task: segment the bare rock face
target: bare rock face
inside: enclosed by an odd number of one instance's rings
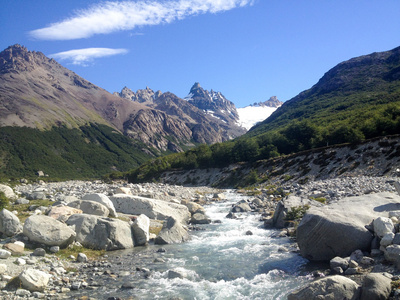
[[[42,215],[33,215],[26,219],[24,224],[23,231],[24,235],[28,237],[32,241],[43,244],[49,246],[56,246],[65,247],[72,243],[75,239],[76,234],[72,229],[65,224],[50,217]]]

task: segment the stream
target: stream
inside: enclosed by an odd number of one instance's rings
[[[216,202],[206,206],[206,213],[213,221],[220,220],[207,225],[199,225],[200,230],[191,231],[191,240],[183,244],[167,245],[151,245],[127,250],[110,252],[107,259],[111,264],[110,271],[112,276],[101,276],[93,270],[88,270],[89,275],[88,282],[92,286],[97,284],[98,288],[84,292],[80,290],[79,295],[86,295],[100,299],[253,299],[286,299],[289,292],[310,280],[308,261],[293,251],[294,244],[288,237],[276,237],[277,230],[264,228],[259,213],[247,213],[237,214],[239,219],[231,219],[225,218],[232,205],[247,197],[231,192],[227,192],[227,201]],[[183,278],[169,278],[168,274],[169,270],[175,270],[185,274]]]

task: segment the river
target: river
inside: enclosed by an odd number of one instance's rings
[[[125,299],[285,299],[288,293],[310,279],[307,261],[298,254],[290,250],[295,245],[288,237],[276,237],[277,230],[271,229],[265,229],[259,219],[261,215],[254,213],[242,213],[238,219],[229,219],[225,217],[233,204],[247,197],[231,192],[227,192],[227,201],[216,202],[210,205],[205,206],[206,213],[213,221],[218,220],[222,222],[205,225],[200,225],[201,230],[191,232],[191,240],[182,244],[160,246],[154,245],[110,253],[108,258],[112,266],[110,270],[116,275],[107,277],[94,275],[87,280],[98,281],[99,288],[86,294],[99,299],[117,298]],[[169,279],[168,271],[175,269],[186,274],[184,278]],[[148,268],[152,271],[147,273],[142,267]],[[288,251],[282,251],[285,247]],[[161,247],[164,252],[160,252]]]

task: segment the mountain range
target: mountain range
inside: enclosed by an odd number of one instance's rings
[[[2,152],[0,164],[12,169],[9,165],[14,159],[10,153],[18,154],[18,165],[31,165],[28,153],[22,154],[15,147],[17,137],[11,138],[7,131],[19,129],[19,136],[26,136],[21,130],[38,130],[41,135],[56,130],[73,130],[74,134],[79,133],[79,138],[74,140],[99,146],[112,155],[117,157],[128,155],[136,158],[124,167],[122,163],[112,162],[104,170],[125,170],[142,162],[150,157],[170,152],[180,152],[203,143],[211,144],[230,140],[243,134],[248,130],[240,126],[239,114],[234,104],[218,92],[204,90],[199,83],[195,83],[186,98],[182,99],[169,92],[154,91],[149,88],[135,92],[126,87],[119,93],[112,94],[88,81],[39,52],[31,51],[20,45],[12,45],[0,53],[0,127],[3,137],[8,134],[0,143]],[[116,139],[134,145],[135,153],[127,152]],[[63,151],[56,145],[51,145],[56,150],[46,153],[55,159]],[[66,161],[66,166],[77,161],[77,155],[74,160]],[[113,145],[105,145],[104,139]],[[82,144],[78,149],[84,149]]]

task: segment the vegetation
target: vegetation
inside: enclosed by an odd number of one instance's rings
[[[290,221],[295,221],[303,218],[303,217],[307,211],[310,207],[309,205],[303,205],[305,206],[291,207],[291,210],[287,212],[285,219],[285,220]]]
[[[5,192],[1,192],[0,190],[0,210],[2,210],[2,209],[7,207],[9,203],[9,200],[4,193]]]
[[[65,127],[55,127],[47,131],[24,127],[0,127],[0,179],[36,178],[35,173],[40,170],[49,175],[51,180],[83,179],[98,178],[102,175],[109,173],[113,170],[126,171],[137,166],[150,158],[143,150],[145,146],[133,141],[105,125],[91,124],[75,129],[69,129]]]

